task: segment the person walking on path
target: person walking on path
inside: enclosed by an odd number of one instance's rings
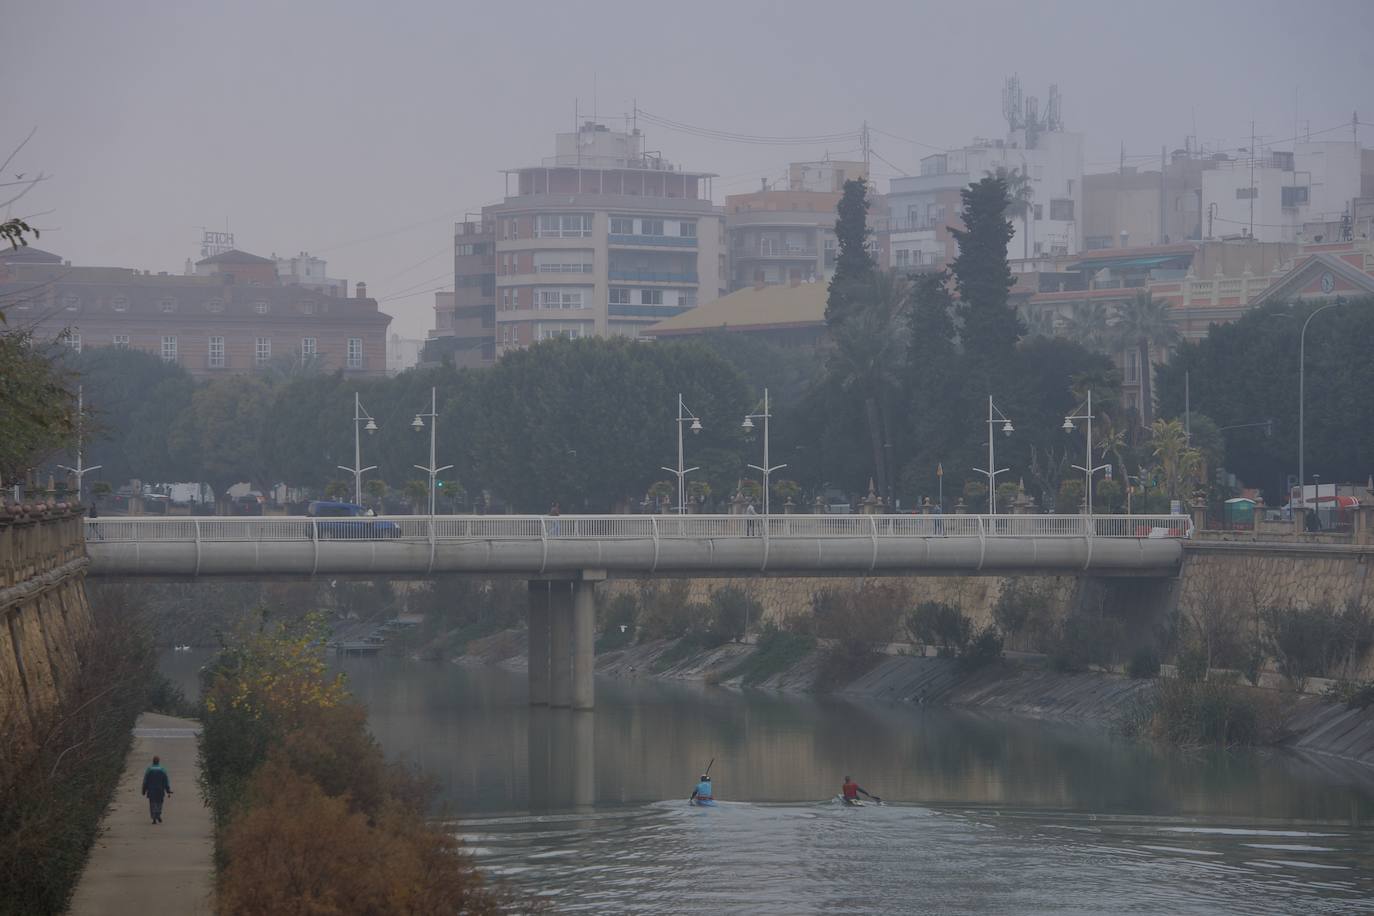
[[[551,505],[548,515],[553,519],[550,525],[550,532],[552,536],[558,536],[560,531],[560,525],[559,518],[561,514],[559,502],[555,501]]]
[[[151,819],[153,824],[162,823],[162,812],[164,797],[172,794],[168,772],[161,766],[159,756],[152,757],[152,764],[145,770],[142,788],[142,794],[148,798]]]
[[[746,517],[747,535],[752,537],[756,532],[756,527],[758,514],[756,511],[752,502],[746,506],[745,513]]]

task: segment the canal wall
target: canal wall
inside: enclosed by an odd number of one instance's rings
[[[6,756],[21,760],[33,746],[68,690],[76,686],[81,662],[80,651],[92,633],[93,622],[84,587],[86,557],[80,510],[62,506],[0,508],[0,649],[0,733],[7,737]]]

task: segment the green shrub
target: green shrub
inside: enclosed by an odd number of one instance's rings
[[[1150,719],[1149,730],[1153,737],[1180,746],[1220,745],[1224,746],[1263,744],[1270,736],[1266,733],[1272,731],[1263,724],[1260,705],[1234,685],[1212,680],[1187,680],[1175,678],[1161,681],[1158,686],[1153,714]]]
[[[691,632],[678,639],[655,659],[652,665],[654,671],[661,672],[711,647],[702,632]]]
[[[812,609],[817,635],[824,638],[853,642],[870,648],[885,646],[893,640],[903,611],[909,602],[909,592],[897,583],[870,581],[858,590],[831,588],[823,589],[813,594]]]
[[[1280,671],[1299,691],[1310,676],[1336,676],[1342,666],[1347,667],[1374,644],[1374,621],[1360,606],[1350,603],[1339,610],[1329,606],[1319,606],[1303,609],[1275,607],[1267,608],[1262,614],[1267,630],[1266,644]]]
[[[942,602],[926,601],[919,604],[906,616],[905,627],[912,641],[924,647],[931,645],[938,647],[941,655],[951,657],[962,651],[972,637],[973,627],[972,620],[966,616],[958,606]]]
[[[658,580],[642,584],[639,599],[638,623],[641,638],[654,639],[676,639],[685,635],[699,624],[699,617],[694,617],[694,609],[689,606],[690,581],[683,579],[671,580]]]
[[[1050,590],[1039,583],[1023,578],[1006,581],[992,609],[992,616],[1002,633],[1009,638],[1022,638],[1025,647],[1038,651],[1044,651],[1050,643],[1053,632],[1053,618]]]
[[[976,669],[1001,659],[1003,654],[1004,640],[995,625],[988,625],[979,630],[966,645],[960,655],[961,662],[965,668]]]
[[[161,672],[155,672],[151,677],[148,698],[145,704],[149,710],[158,713],[177,717],[194,718],[198,717],[199,707],[187,699],[182,689]]]
[[[1176,673],[1179,680],[1192,683],[1200,682],[1206,679],[1209,668],[1206,650],[1198,644],[1184,646],[1180,651],[1176,661]]]
[[[1152,648],[1138,648],[1132,655],[1127,667],[1128,676],[1135,679],[1153,678],[1158,676],[1161,666],[1160,660],[1157,653]]]
[[[760,623],[763,611],[762,605],[744,590],[735,586],[728,586],[715,591],[711,599],[711,629],[722,642],[729,641],[738,642],[746,633],[747,627],[752,623],[755,627]]]
[[[762,628],[753,652],[734,667],[720,674],[719,680],[741,678],[744,685],[752,686],[794,666],[815,649],[816,639],[812,635],[780,629],[769,622]]]
[[[602,618],[600,632],[596,644],[596,651],[608,651],[625,647],[632,644],[636,636],[636,621],[638,610],[638,603],[635,596],[630,594],[622,594],[601,605]]]

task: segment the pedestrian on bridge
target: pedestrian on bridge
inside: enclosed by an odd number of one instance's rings
[[[560,531],[560,525],[559,518],[561,514],[560,506],[557,500],[551,504],[548,515],[553,519],[550,525],[550,532],[552,536],[558,536]]]
[[[159,757],[155,755],[152,760],[152,764],[145,770],[142,788],[142,794],[148,798],[150,807],[150,814],[153,824],[162,823],[162,812],[164,797],[172,794],[168,772],[161,766]]]
[[[757,517],[757,513],[752,502],[750,502],[745,509],[747,535],[752,536],[756,534]]]

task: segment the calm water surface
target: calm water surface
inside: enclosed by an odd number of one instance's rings
[[[1277,753],[1175,752],[1075,727],[927,708],[803,698],[652,681],[597,680],[598,708],[593,714],[528,708],[523,676],[499,670],[386,658],[341,661],[354,693],[369,706],[373,731],[390,754],[418,763],[439,780],[464,838],[486,868],[552,897],[561,913],[1374,913],[1374,772]],[[837,806],[832,798],[846,772],[888,804],[854,809]],[[720,807],[702,810],[684,804],[700,770],[710,759]],[[204,654],[167,654],[163,667],[191,691]]]

